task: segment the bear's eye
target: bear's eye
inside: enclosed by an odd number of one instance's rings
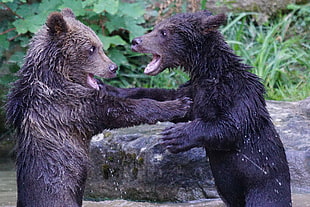
[[[167,35],[167,31],[165,30],[160,30],[161,35],[164,37],[168,36]]]
[[[90,55],[94,54],[95,50],[97,49],[95,48],[97,47],[93,46],[89,49],[89,53]]]

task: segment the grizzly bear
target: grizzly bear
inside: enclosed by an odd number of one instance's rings
[[[17,202],[17,207],[74,207],[81,206],[88,165],[88,149],[91,137],[105,129],[124,127],[145,123],[153,124],[159,121],[165,121],[184,116],[189,107],[190,101],[186,98],[171,101],[161,102],[149,99],[131,99],[113,96],[113,91],[109,92],[103,83],[95,79],[94,75],[106,78],[114,77],[117,67],[104,53],[99,39],[91,29],[75,19],[73,12],[69,9],[65,9],[61,12],[50,13],[46,23],[30,42],[24,65],[19,72],[19,78],[13,85],[6,104],[7,121],[16,131],[17,136],[16,157],[18,197]],[[118,89],[108,86],[110,90]]]
[[[241,58],[235,55],[218,30],[221,25],[225,23],[227,17],[223,14],[213,15],[207,11],[201,11],[194,13],[186,13],[178,14],[157,24],[151,33],[132,39],[132,50],[141,53],[149,53],[153,55],[153,59],[147,66],[144,72],[149,75],[156,75],[165,69],[180,66],[189,74],[191,80],[176,90],[155,89],[142,92],[158,99],[167,100],[179,97],[182,92],[192,96],[193,104],[187,118],[191,122],[179,123],[163,131],[162,144],[172,153],[183,152],[195,147],[202,147],[206,149],[212,171],[219,194],[227,206],[235,207],[248,206],[280,207],[291,206],[290,177],[288,165],[283,145],[270,118],[264,98],[265,89],[257,76],[249,72],[250,66],[243,63]],[[131,97],[140,98],[136,94]]]

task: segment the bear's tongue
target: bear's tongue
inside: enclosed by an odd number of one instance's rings
[[[99,85],[97,83],[96,79],[94,78],[94,74],[88,74],[87,77],[87,84],[91,87],[97,90],[99,90]]]
[[[151,62],[147,65],[144,71],[145,74],[150,75],[156,75],[160,72],[159,69],[160,64],[161,56],[156,54],[153,54],[153,58]]]

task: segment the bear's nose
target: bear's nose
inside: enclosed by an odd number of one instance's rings
[[[116,64],[112,64],[109,66],[109,70],[114,73],[117,71],[118,67]]]
[[[133,46],[138,45],[142,43],[142,39],[140,38],[135,38],[132,40],[132,44]]]

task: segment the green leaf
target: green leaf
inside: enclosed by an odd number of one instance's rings
[[[107,16],[109,20],[105,25],[107,29],[111,32],[115,30],[117,30],[121,28],[126,30],[130,32],[130,40],[131,40],[135,37],[143,35],[147,30],[141,26],[137,24],[139,24],[144,22],[144,21],[143,17],[142,20],[139,18],[135,18],[128,16],[124,17],[113,15],[107,15]]]
[[[125,65],[125,66],[129,64],[127,58],[118,50],[114,48],[111,48],[107,53],[107,54],[111,59],[112,61],[118,65]]]
[[[104,11],[105,11],[113,15],[118,11],[119,5],[119,0],[98,0],[97,3],[94,4],[94,12],[99,13],[103,12]]]
[[[12,82],[16,79],[16,78],[17,77],[12,74],[4,74],[6,75],[2,75],[0,78],[0,84],[3,85],[7,85]]]
[[[92,5],[97,1],[95,0],[84,0],[86,1],[82,1],[82,5],[84,9],[86,7]]]
[[[26,26],[25,24],[25,20],[21,19],[19,19],[15,21],[14,20],[13,24],[16,28],[16,30],[18,33],[19,34],[23,34],[27,32],[28,30],[27,24]]]
[[[10,63],[14,63],[21,67],[23,63],[23,57],[26,55],[22,52],[17,52],[13,54],[10,58],[8,62]]]
[[[119,7],[119,11],[121,14],[135,18],[143,17],[145,10],[143,6],[142,2],[134,3],[128,3],[122,2]]]
[[[132,18],[128,17],[129,18],[125,18],[125,25],[126,25],[125,29],[127,29],[130,33],[130,42],[133,38],[143,35],[147,30],[147,29],[139,25],[132,23],[136,21]]]
[[[107,16],[109,20],[109,21],[105,23],[106,28],[108,29],[110,33],[115,30],[117,30],[121,28],[125,29],[126,28],[125,19],[122,17],[115,15],[111,15],[107,14]]]
[[[19,39],[20,42],[19,43],[20,46],[25,48],[26,47],[28,46],[29,42],[29,37],[27,36],[20,36]]]
[[[108,50],[109,49],[111,45],[126,45],[127,43],[119,36],[114,36],[108,37],[110,36],[105,36],[98,34],[100,35],[98,35],[103,44],[104,48],[104,50]]]
[[[62,2],[61,1],[49,0],[42,0],[41,4],[40,2],[39,10],[41,14],[44,14],[44,16],[48,16],[46,15],[50,12],[57,11],[57,10]]]
[[[44,23],[45,22],[45,18],[43,18],[37,15],[36,15],[23,19],[19,19],[14,22],[13,21],[13,25],[16,27],[16,31],[19,33],[17,34],[23,34],[27,32],[36,33]]]
[[[70,1],[64,1],[64,3],[59,7],[60,9],[67,8],[71,8],[76,16],[81,16],[85,15],[86,12],[85,11],[83,6],[82,1],[78,0],[72,0]]]
[[[27,17],[28,24],[29,22],[29,27],[28,27],[30,32],[35,33],[40,29],[45,22],[46,21],[46,17],[44,18],[40,17],[42,16],[36,15],[28,18]]]
[[[119,0],[100,0],[104,2],[105,2],[105,11],[113,15],[116,14],[117,10],[118,12],[119,4]]]
[[[9,47],[9,42],[6,37],[5,35],[0,35],[0,46],[1,44],[0,51],[4,50],[3,51],[8,49]]]
[[[30,5],[29,4],[25,4],[19,5],[19,6],[16,10],[16,12],[18,15],[24,17],[22,18],[26,18],[36,15],[42,11],[37,10],[39,9],[39,5],[38,3],[34,3]]]
[[[88,22],[84,23],[89,26],[93,31],[98,34],[102,33],[102,29],[100,25],[94,24],[92,24],[88,25]]]

